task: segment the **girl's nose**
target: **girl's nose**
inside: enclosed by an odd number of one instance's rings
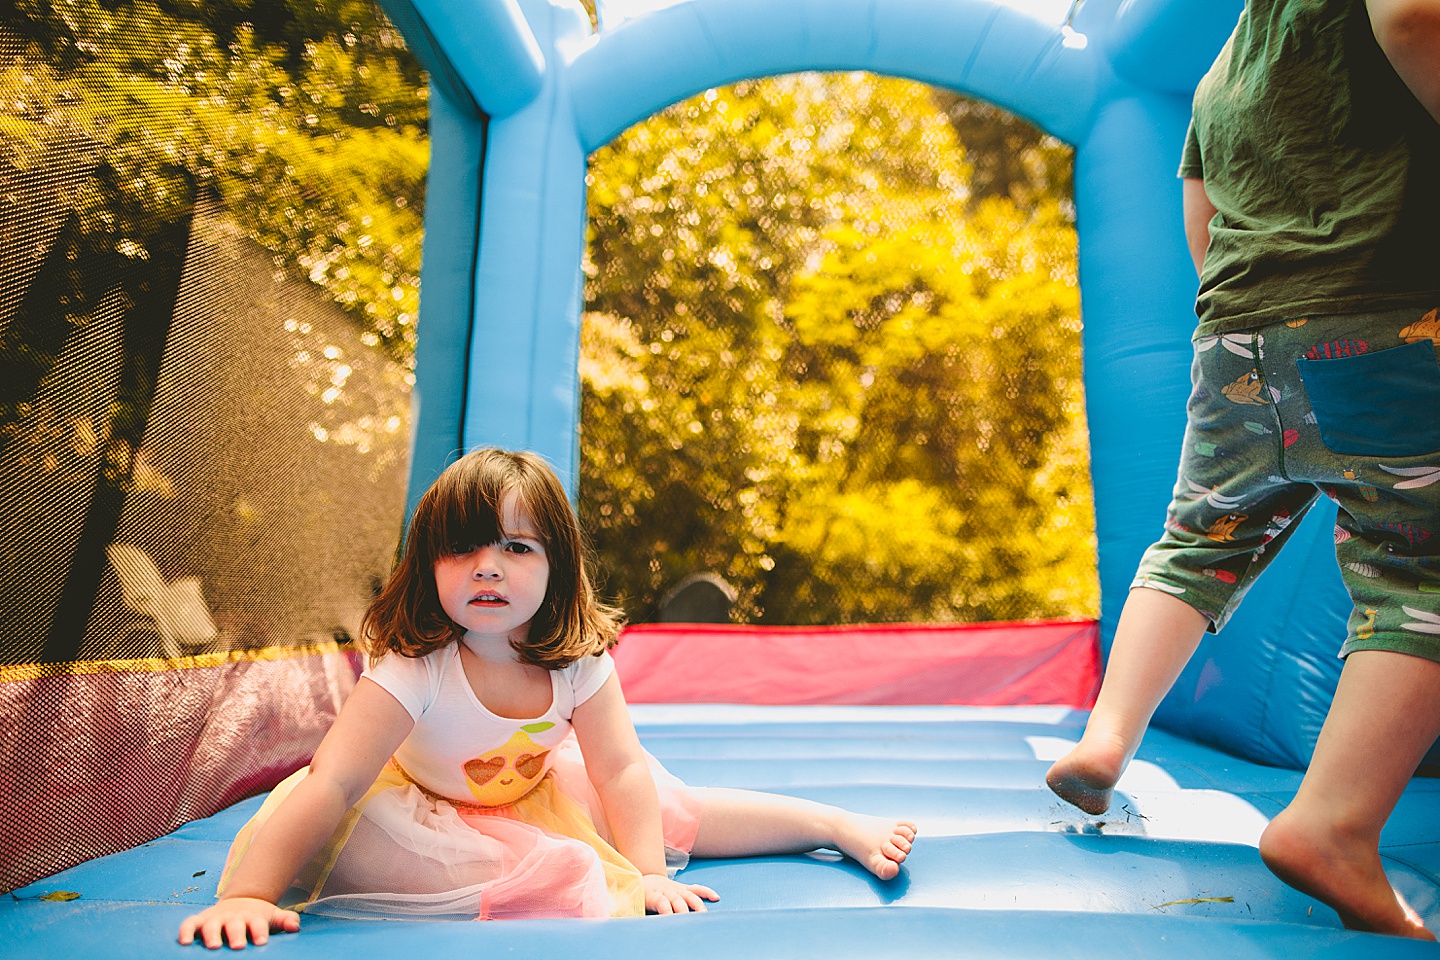
[[[502,570],[498,557],[499,551],[492,547],[482,547],[477,553],[472,575],[474,579],[480,580],[489,579],[498,579],[502,577]]]

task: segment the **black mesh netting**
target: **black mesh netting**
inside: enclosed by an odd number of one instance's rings
[[[326,79],[350,50],[349,71],[395,61],[405,53],[374,10],[361,22],[305,23],[305,38],[222,20],[232,9],[175,21],[112,3],[66,21],[47,5],[17,9],[0,28],[0,551],[0,774],[0,891],[86,859],[134,845],[269,786],[306,760],[354,683],[357,658],[349,644],[372,592],[389,570],[401,527],[408,444],[410,383],[393,307],[413,296],[414,276],[370,251],[394,223],[370,223],[389,212],[418,218],[423,159],[384,190],[358,176],[382,133],[404,125],[357,91]],[[383,256],[419,265],[417,250],[389,242]],[[277,206],[260,216],[236,199],[244,190]],[[415,99],[424,82],[414,70],[405,94]],[[328,129],[297,146],[307,124]],[[369,127],[349,132],[346,117],[360,117]],[[103,46],[83,32],[110,29]],[[241,79],[271,71],[242,91]],[[228,88],[204,88],[218,74]]]

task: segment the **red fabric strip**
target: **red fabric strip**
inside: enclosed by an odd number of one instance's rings
[[[890,624],[819,627],[769,627],[699,624],[645,624],[628,627],[613,654],[628,701],[640,703],[1065,705],[1084,710],[1093,705],[1101,673],[1097,623],[1088,619],[976,624]]]

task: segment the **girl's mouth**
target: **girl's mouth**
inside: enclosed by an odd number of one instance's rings
[[[505,598],[497,594],[489,593],[482,593],[473,598],[470,602],[472,605],[487,606],[503,606],[508,602]]]

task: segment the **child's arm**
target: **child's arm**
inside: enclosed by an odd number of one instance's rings
[[[1185,178],[1182,182],[1182,195],[1184,227],[1188,246],[1198,274],[1203,273],[1203,263],[1210,240],[1209,226],[1217,211],[1206,193],[1204,180],[1196,178]]]
[[[346,811],[363,797],[384,765],[414,725],[410,715],[393,696],[368,678],[361,678],[313,757],[308,775],[298,783],[256,835],[248,852],[236,867],[222,897],[214,905],[181,923],[178,942],[189,945],[198,933],[205,946],[214,950],[227,941],[232,949],[243,949],[248,938],[258,945],[265,943],[271,929],[298,930],[300,918],[293,912],[274,906],[298,873],[331,836]]]
[[[656,913],[680,913],[706,909],[700,899],[719,900],[718,894],[706,886],[681,884],[667,877],[658,796],[654,782],[627,709],[617,677],[613,673],[598,692],[575,709],[571,720],[584,758],[588,775],[599,796],[612,832],[616,850],[642,872],[647,910]]]
[[[1440,123],[1440,0],[1366,0],[1370,20],[1377,42],[1401,78],[1436,121]]]

